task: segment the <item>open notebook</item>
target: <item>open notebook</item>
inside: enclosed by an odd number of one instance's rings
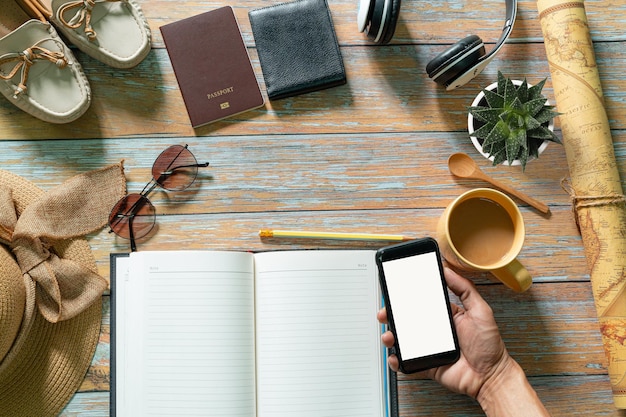
[[[380,343],[381,327],[374,318],[381,302],[373,250],[331,251],[286,251],[261,253],[201,251],[138,252],[111,256],[112,306],[111,415],[119,417],[160,416],[236,416],[309,417],[332,416],[384,417],[397,415],[396,375],[389,372],[386,361],[387,353]]]

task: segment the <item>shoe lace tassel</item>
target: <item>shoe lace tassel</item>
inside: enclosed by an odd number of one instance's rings
[[[69,64],[63,52],[57,51],[51,51],[38,45],[47,40],[43,40],[21,52],[14,53],[10,53],[0,56],[0,66],[10,63],[15,62],[14,67],[5,75],[0,72],[0,78],[7,80],[12,79],[21,69],[21,78],[13,96],[15,99],[27,90],[27,85],[30,68],[37,60],[46,60],[53,63],[59,68],[64,68]],[[57,43],[54,39],[49,39]]]
[[[67,3],[59,9],[58,16],[62,23],[67,27],[71,29],[78,29],[84,22],[85,26],[84,32],[90,41],[94,41],[97,36],[96,32],[91,25],[92,12],[97,3],[108,2],[113,2],[124,1],[122,0],[106,0],[102,1],[90,0],[80,0]],[[73,9],[78,9],[70,20],[65,19],[65,14]]]

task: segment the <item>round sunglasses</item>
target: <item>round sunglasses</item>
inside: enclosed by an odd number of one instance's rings
[[[130,239],[131,251],[136,251],[136,245],[135,240],[146,236],[154,227],[156,220],[156,211],[153,205],[147,197],[157,185],[168,191],[180,191],[189,187],[196,180],[198,168],[209,166],[209,162],[198,164],[196,158],[188,149],[188,145],[173,145],[164,150],[156,159],[152,168],[152,178],[140,193],[134,193],[128,194],[117,202],[111,211],[108,222],[110,231],[123,238]]]

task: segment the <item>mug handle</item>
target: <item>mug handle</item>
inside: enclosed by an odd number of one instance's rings
[[[502,268],[491,270],[492,274],[507,286],[516,292],[520,293],[525,291],[532,285],[532,277],[523,265],[516,259],[514,260]]]

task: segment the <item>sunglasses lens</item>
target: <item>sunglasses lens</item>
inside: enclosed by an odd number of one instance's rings
[[[197,162],[193,154],[184,146],[178,145],[174,145],[163,151],[156,160],[152,168],[152,174],[155,181],[162,187],[167,190],[176,191],[183,190],[190,186],[196,178],[198,169]]]
[[[114,207],[109,216],[109,225],[112,231],[119,236],[128,239],[131,237],[130,228],[132,228],[133,236],[136,239],[143,237],[149,233],[155,224],[155,208],[147,198],[139,194],[129,194],[118,202]]]

